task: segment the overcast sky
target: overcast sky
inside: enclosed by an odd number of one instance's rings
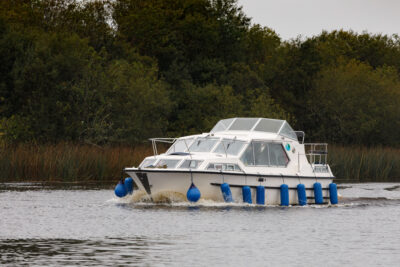
[[[364,31],[371,33],[396,34],[400,34],[400,0],[333,0],[329,1],[325,0],[239,0],[239,5],[243,5],[243,10],[247,16],[252,18],[252,23],[257,23],[272,28],[284,40],[294,38],[301,34],[304,38],[319,34],[322,30],[326,30],[330,31],[336,29],[352,30],[360,33]]]

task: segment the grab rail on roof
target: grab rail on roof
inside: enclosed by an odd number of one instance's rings
[[[156,143],[158,142],[163,143],[167,143],[171,144],[175,143],[176,140],[180,138],[151,138],[149,139],[152,143],[153,150],[153,154],[154,156],[158,155],[157,147]],[[180,139],[184,141],[186,147],[189,154],[188,154],[192,159],[188,145],[185,139]]]
[[[156,142],[167,143],[173,144],[178,138],[152,138],[148,139],[152,142],[153,153],[155,155],[153,156],[158,155],[157,146],[156,147]]]

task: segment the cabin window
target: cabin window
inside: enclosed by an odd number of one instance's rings
[[[197,138],[190,147],[189,150],[191,152],[210,152],[216,143],[217,143],[218,139],[212,138]]]
[[[214,153],[226,154],[235,156],[239,154],[246,142],[229,139],[223,139],[218,145],[214,151]]]
[[[140,165],[141,168],[153,168],[155,167],[154,164],[155,163],[157,159],[145,159]]]
[[[251,166],[255,165],[254,161],[254,157],[253,146],[251,142],[246,149],[241,157],[241,161],[247,166]]]
[[[179,168],[184,169],[197,169],[203,161],[199,160],[185,160],[181,165]]]
[[[288,164],[289,160],[286,153],[283,148],[282,143],[277,143],[257,141],[252,141],[249,145],[244,152],[240,159],[247,166],[281,166],[285,167]]]
[[[268,143],[264,142],[252,142],[254,154],[254,159],[256,167],[257,166],[268,166],[270,165],[269,156],[269,148]]]
[[[186,139],[179,139],[175,141],[173,145],[169,148],[167,154],[169,154],[179,152],[187,152],[188,147],[189,147],[193,140],[193,138],[188,138]]]
[[[176,167],[180,160],[161,159],[156,165],[155,167],[158,168],[172,169]]]
[[[240,167],[236,164],[230,163],[211,163],[207,166],[207,170],[230,171],[242,171]]]
[[[275,166],[285,166],[288,164],[289,160],[286,153],[283,148],[282,144],[276,143],[271,143],[270,142],[269,147],[270,165]]]

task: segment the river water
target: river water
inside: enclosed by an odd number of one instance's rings
[[[276,207],[262,207],[201,201],[197,206],[186,203],[157,204],[133,202],[131,198],[120,200],[115,198],[112,189],[93,186],[55,186],[39,184],[0,184],[0,266],[217,266],[400,266],[400,184],[339,184],[339,193],[343,196],[338,206]]]

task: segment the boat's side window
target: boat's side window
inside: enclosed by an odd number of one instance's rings
[[[235,166],[232,164],[227,164],[226,166],[226,170],[229,171],[234,171],[235,170]]]
[[[289,160],[286,153],[283,148],[282,144],[276,143],[271,143],[269,144],[270,160],[270,164],[274,166],[285,166],[288,164]]]
[[[257,141],[252,141],[249,145],[241,157],[241,161],[247,166],[287,166],[289,159],[281,143],[277,143]]]
[[[184,169],[197,169],[203,161],[199,160],[185,160],[181,165],[179,168]]]
[[[255,164],[257,166],[268,166],[270,165],[269,156],[269,150],[268,143],[264,142],[253,142],[253,148],[254,152]]]
[[[211,163],[207,166],[207,170],[212,170],[225,171],[242,171],[240,167],[236,164],[230,163]]]
[[[162,168],[171,169],[175,168],[180,161],[181,160],[173,160],[165,159],[161,159],[156,165],[155,167],[158,168]]]
[[[252,143],[250,143],[244,152],[240,159],[245,164],[243,165],[249,166],[253,166],[254,164],[254,156],[253,147]]]
[[[214,164],[214,168],[217,170],[223,170],[223,165],[221,164]]]

